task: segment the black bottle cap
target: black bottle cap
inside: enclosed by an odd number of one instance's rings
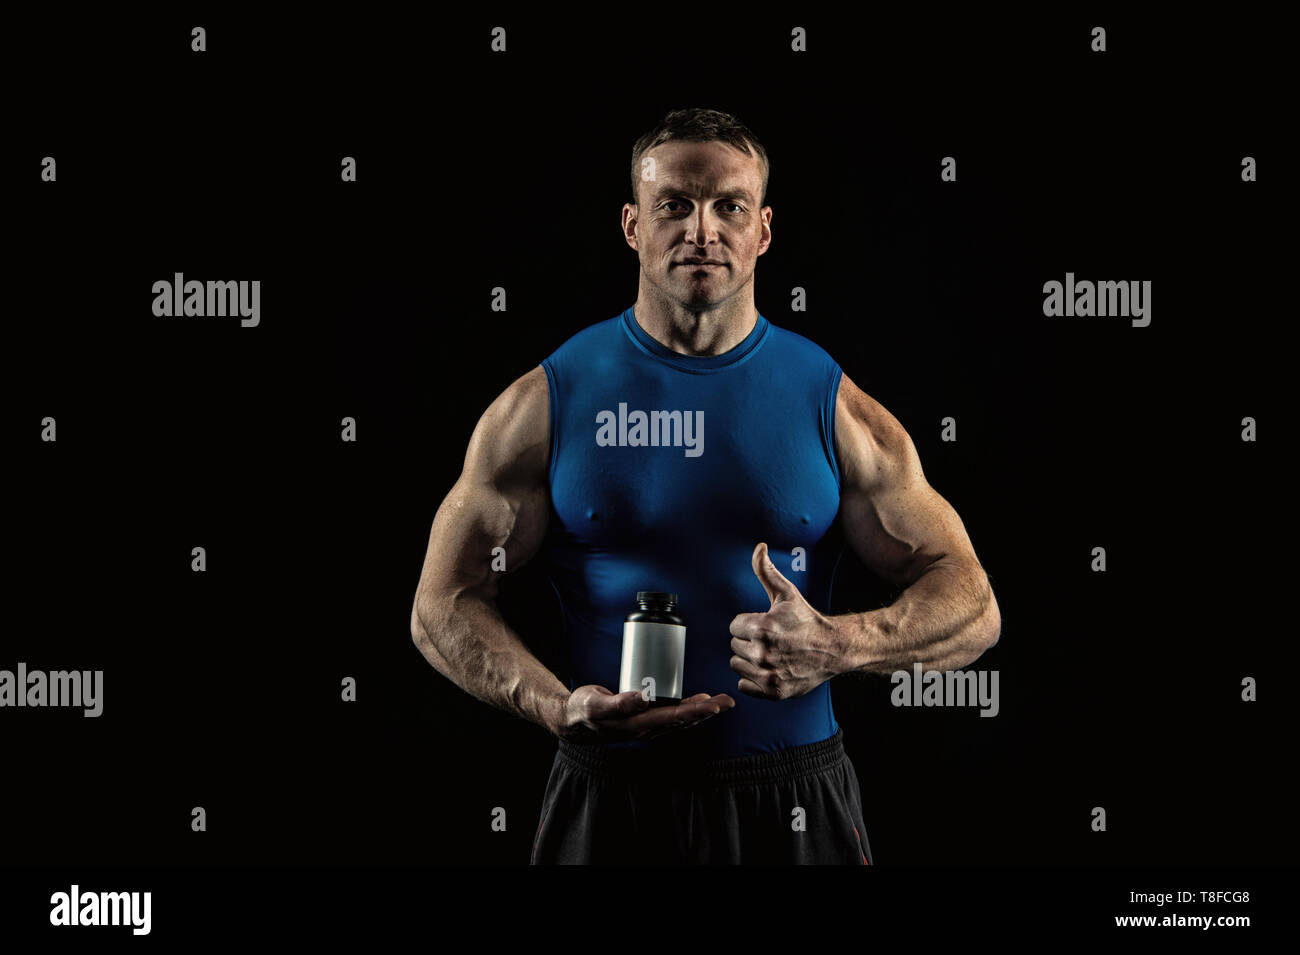
[[[678,601],[678,594],[665,592],[638,591],[636,597],[637,603],[665,603],[671,606],[677,605]]]

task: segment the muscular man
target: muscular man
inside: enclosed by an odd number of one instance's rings
[[[412,639],[433,666],[475,697],[538,723],[559,739],[532,853],[532,862],[869,863],[857,773],[845,754],[827,682],[839,674],[961,668],[998,640],[1001,617],[986,576],[956,511],[926,482],[911,438],[891,414],[856,386],[820,346],[761,317],[753,297],[756,260],[772,241],[767,154],[752,132],[727,114],[698,109],[673,112],[633,147],[632,200],[622,209],[623,236],[641,261],[637,301],[620,315],[585,328],[504,391],[486,410],[471,437],[462,474],[436,513],[412,613]],[[618,693],[623,622],[639,591],[673,592],[688,629],[682,702],[655,708],[636,690]],[[500,578],[540,554],[561,603],[574,676],[568,687],[543,666],[502,619],[494,604]],[[892,605],[875,611],[828,616],[831,581],[846,544],[876,573],[905,590]],[[680,411],[686,432],[645,433],[650,411]],[[504,548],[506,571],[492,569],[497,547]]]

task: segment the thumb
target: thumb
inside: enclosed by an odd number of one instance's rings
[[[766,543],[759,543],[752,554],[752,566],[755,574],[767,593],[773,605],[783,600],[795,599],[799,594],[797,587],[779,572],[771,560]]]

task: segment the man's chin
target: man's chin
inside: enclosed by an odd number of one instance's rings
[[[691,284],[684,289],[683,299],[693,304],[702,305],[716,304],[724,300],[727,296],[727,291],[713,285]]]
[[[689,295],[684,299],[683,303],[687,308],[695,310],[703,310],[715,307],[723,301],[725,297],[714,295]]]

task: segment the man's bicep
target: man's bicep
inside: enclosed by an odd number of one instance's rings
[[[499,578],[520,568],[540,549],[547,522],[546,501],[544,494],[526,489],[505,489],[493,484],[476,483],[461,476],[439,508],[432,524],[420,587],[429,593],[444,596],[462,592],[472,592],[490,599],[496,596],[495,583]]]
[[[498,397],[480,419],[469,442],[462,473],[438,510],[431,531],[421,585],[428,592],[452,593],[470,590],[490,598],[495,596],[497,579],[524,566],[540,549],[547,529],[550,501],[546,474],[549,439],[547,391],[544,374],[539,365],[534,371],[541,376],[540,383],[531,371]]]
[[[927,483],[913,442],[896,418],[850,382],[842,383],[837,408],[837,442],[843,465],[840,512],[844,534],[855,553],[872,572],[898,586],[909,586],[934,562],[945,557],[974,557],[972,545],[957,512]]]

